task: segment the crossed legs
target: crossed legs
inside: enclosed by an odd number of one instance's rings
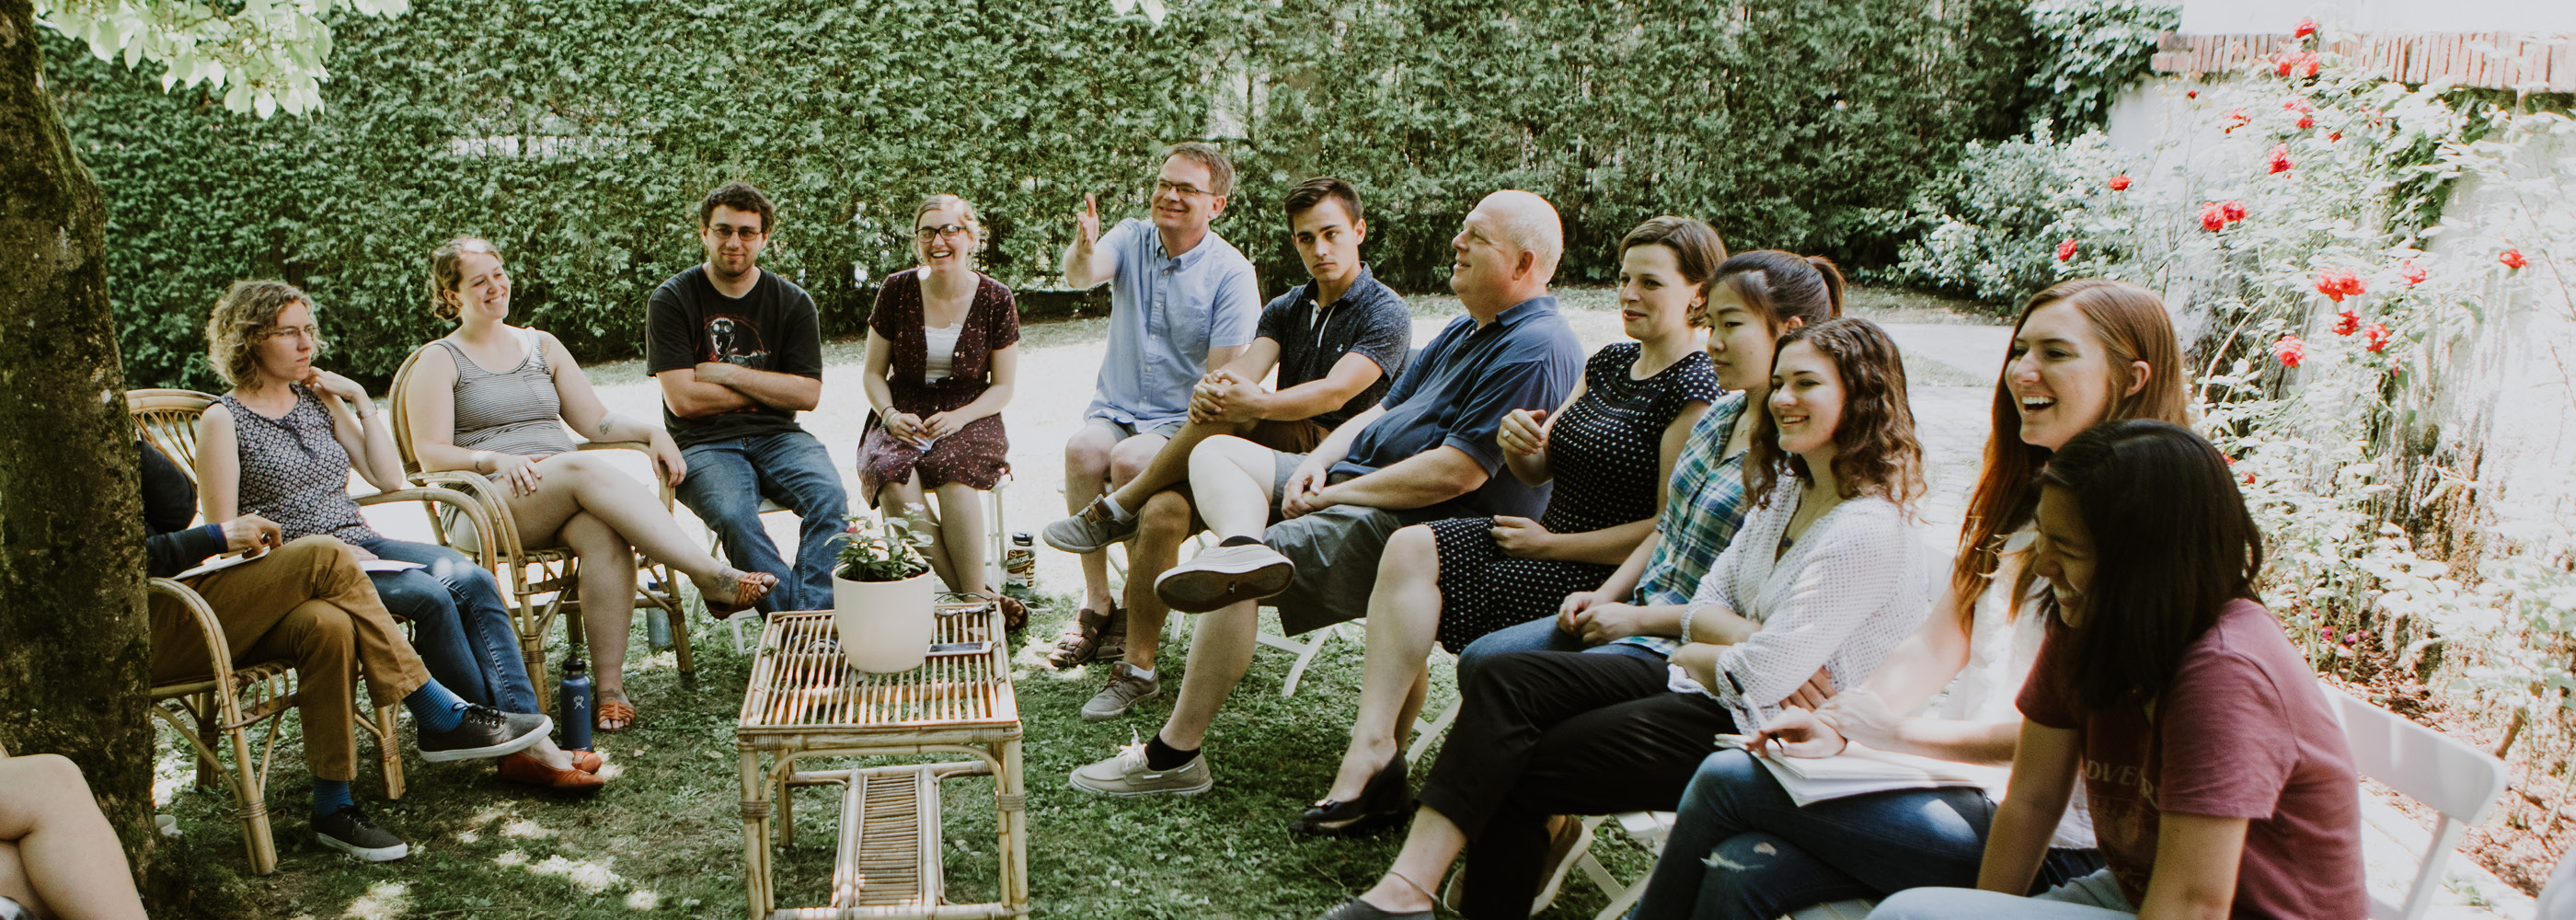
[[[1247,670],[1258,646],[1258,602],[1245,600],[1202,615],[1194,630],[1181,692],[1160,735],[1166,745],[1183,750],[1198,749],[1210,722]],[[1268,520],[1276,460],[1271,449],[1238,437],[1220,436],[1205,439],[1190,456],[1191,488],[1200,516],[1219,540],[1236,537],[1259,538]],[[1131,636],[1142,629],[1131,624]]]
[[[1068,513],[1078,514],[1102,493],[1101,483],[1105,478],[1113,488],[1127,484],[1150,466],[1168,438],[1151,432],[1126,436],[1124,428],[1103,418],[1092,418],[1067,442],[1065,450],[1065,496]],[[1103,611],[1111,609],[1112,599],[1108,583],[1106,550],[1080,556],[1085,590],[1080,609]]]
[[[98,807],[78,765],[52,753],[31,756],[0,757],[0,895],[33,909],[37,915],[74,920],[145,918],[121,844]]]

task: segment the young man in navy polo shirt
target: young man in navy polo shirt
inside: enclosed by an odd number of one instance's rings
[[[1109,496],[1043,529],[1046,541],[1060,550],[1085,554],[1131,536],[1125,612],[1101,619],[1077,618],[1050,659],[1061,668],[1100,658],[1117,659],[1106,686],[1080,713],[1085,720],[1098,721],[1125,714],[1134,702],[1160,693],[1155,654],[1168,611],[1153,591],[1154,580],[1177,562],[1179,544],[1198,529],[1186,487],[1191,451],[1209,436],[1234,435],[1292,456],[1313,451],[1334,428],[1376,404],[1403,368],[1411,346],[1411,317],[1402,297],[1374,279],[1358,256],[1367,231],[1357,191],[1340,179],[1320,176],[1291,188],[1283,202],[1293,240],[1311,280],[1271,301],[1262,312],[1254,342],[1237,360],[1199,380],[1191,401],[1190,421],[1163,446],[1147,469]],[[1276,391],[1258,385],[1276,366]],[[1282,481],[1294,468],[1289,465],[1277,471]]]
[[[1380,405],[1342,424],[1312,454],[1286,457],[1244,439],[1220,436],[1204,441],[1191,455],[1191,483],[1199,512],[1222,543],[1162,575],[1155,590],[1172,609],[1206,613],[1197,624],[1180,698],[1157,736],[1073,773],[1074,787],[1109,795],[1194,794],[1212,787],[1212,777],[1199,747],[1214,714],[1248,667],[1257,641],[1256,603],[1270,596],[1288,632],[1299,633],[1363,615],[1386,539],[1407,524],[1454,516],[1538,515],[1549,491],[1497,473],[1504,459],[1495,435],[1503,417],[1514,409],[1552,409],[1562,404],[1580,376],[1585,355],[1546,288],[1563,249],[1561,224],[1551,205],[1527,191],[1501,191],[1487,197],[1468,216],[1455,239],[1452,285],[1468,314],[1449,323],[1396,382]],[[1286,519],[1264,529],[1274,507]]]

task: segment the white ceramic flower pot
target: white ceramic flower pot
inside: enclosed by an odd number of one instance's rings
[[[899,582],[862,582],[843,579],[834,574],[834,614],[840,648],[851,666],[868,673],[891,673],[911,670],[923,664],[937,627],[933,608],[938,577],[930,572]]]

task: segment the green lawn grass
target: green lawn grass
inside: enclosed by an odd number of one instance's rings
[[[192,787],[184,742],[166,736],[159,752],[166,813],[176,816],[183,834],[164,851],[184,860],[205,914],[226,918],[739,917],[745,908],[732,730],[749,666],[720,627],[695,617],[697,674],[683,680],[667,651],[630,663],[628,683],[643,718],[633,730],[597,736],[615,777],[606,790],[589,797],[568,797],[501,783],[486,762],[429,765],[406,747],[407,796],[387,803],[371,743],[361,740],[358,798],[379,823],[412,842],[413,856],[393,864],[361,865],[313,843],[304,819],[309,790],[292,717],[281,737],[269,796],[281,857],[277,873],[250,876],[226,794]],[[1041,651],[1071,613],[1065,596],[1040,595],[1013,661],[1024,724],[1035,916],[1070,918],[1309,918],[1375,881],[1401,841],[1400,829],[1359,840],[1314,840],[1289,833],[1287,823],[1328,785],[1353,717],[1362,657],[1355,635],[1337,639],[1316,660],[1293,698],[1279,695],[1292,657],[1266,647],[1208,735],[1215,790],[1190,799],[1110,799],[1069,788],[1068,773],[1159,725],[1177,691],[1189,620],[1179,616],[1165,657],[1167,691],[1122,721],[1083,723],[1076,713],[1104,679],[1097,666],[1058,672],[1044,666]],[[968,902],[993,898],[997,858],[989,778],[968,777],[944,784],[950,900]],[[796,792],[797,841],[775,859],[783,903],[820,904],[826,899],[835,791],[814,787]],[[1644,851],[1607,832],[1596,852],[1623,878],[1638,877],[1650,861]],[[1607,902],[1588,882],[1575,880],[1547,918],[1589,917]],[[1434,664],[1433,712],[1457,698],[1446,661]]]

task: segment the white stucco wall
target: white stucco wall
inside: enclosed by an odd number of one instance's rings
[[[2285,33],[2301,18],[2340,22],[2347,29],[2363,32],[2507,32],[2535,34],[2576,32],[2576,0],[2184,0],[2179,32],[2188,35]]]
[[[2494,188],[2464,179],[2444,215],[2455,230],[2426,242],[2426,252],[2443,259],[2456,247],[2462,256],[2440,263],[2461,270],[2491,272],[2481,309],[2485,319],[2437,354],[2420,378],[2427,386],[2425,420],[2439,426],[2445,439],[2479,458],[2477,503],[2488,525],[2576,523],[2576,310],[2567,291],[2546,275],[2535,248],[2531,267],[2512,277],[2494,268],[2493,239],[2529,218],[2514,211],[2562,212],[2576,201],[2576,142],[2528,144],[2521,152],[2517,171],[2540,181],[2538,190]],[[2185,115],[2184,89],[2205,85],[2175,77],[2155,77],[2116,99],[2106,131],[2114,146],[2155,160],[2138,179],[2184,189],[2223,187],[2270,139],[2243,137],[2159,146],[2166,132],[2206,129]],[[2166,291],[2180,332],[2193,337],[2207,319],[2189,306],[2215,265],[2186,270]]]

